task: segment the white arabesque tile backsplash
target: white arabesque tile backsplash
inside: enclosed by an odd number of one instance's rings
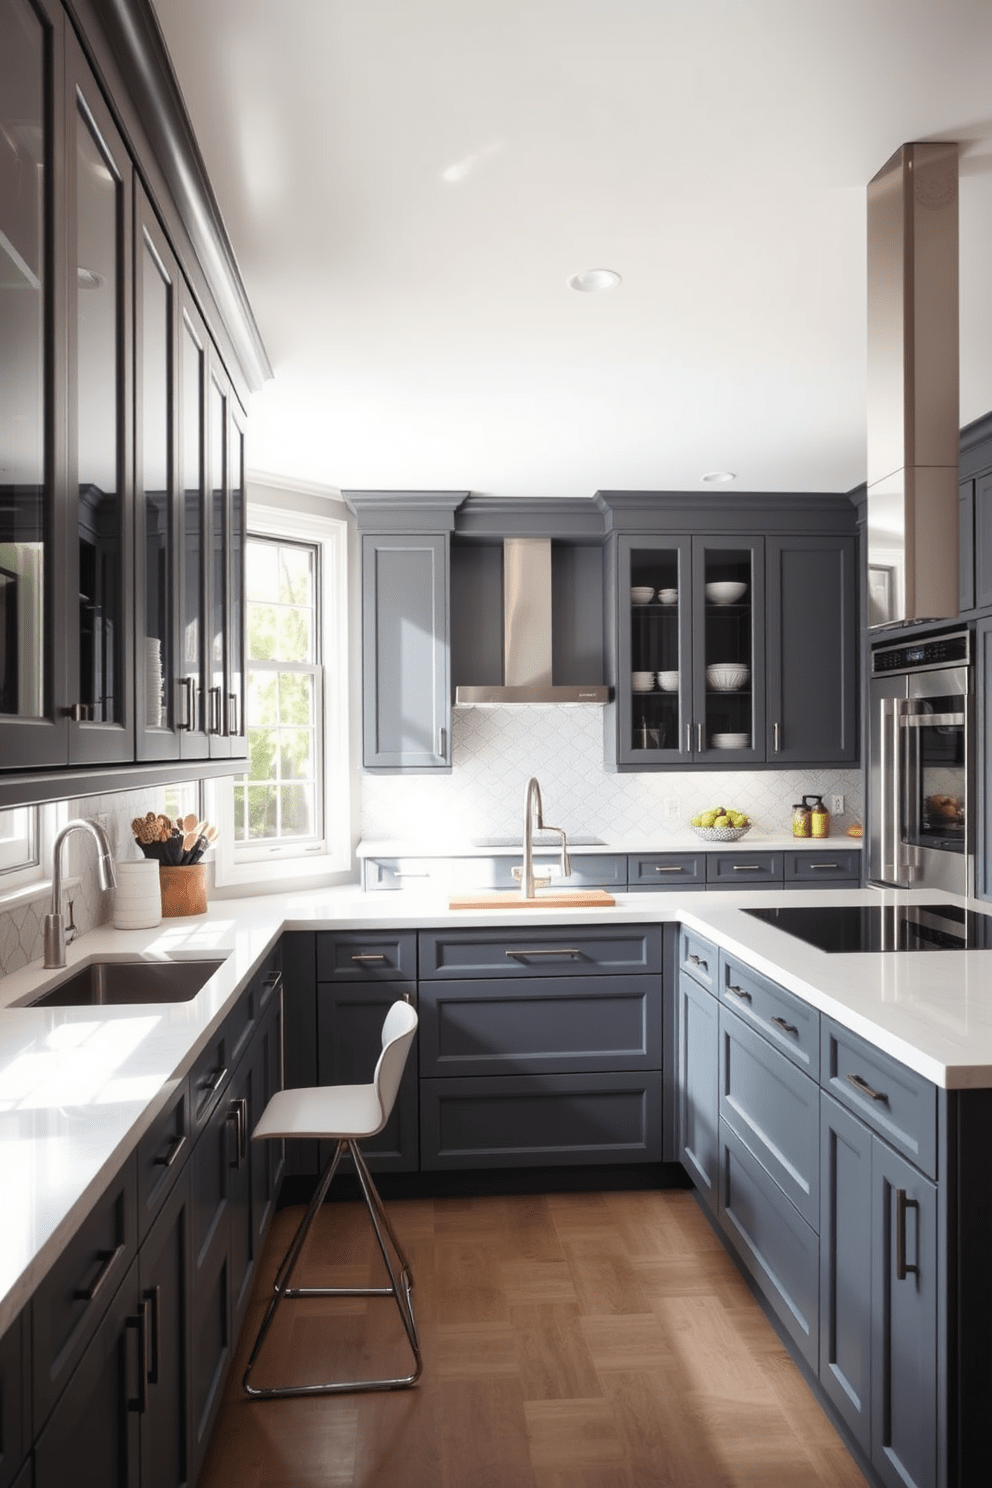
[[[838,827],[862,820],[863,787],[861,770],[670,770],[629,774],[610,773],[603,766],[603,717],[601,708],[584,705],[531,705],[454,709],[452,721],[452,771],[450,775],[388,776],[362,774],[361,837],[367,841],[402,839],[414,843],[520,834],[524,786],[532,774],[540,781],[546,819],[570,833],[590,834],[608,839],[639,839],[649,844],[684,831],[691,816],[716,803],[746,811],[759,831],[788,831],[791,827],[790,805],[808,793],[843,794],[846,806]],[[666,815],[666,802],[679,801],[677,816]]]

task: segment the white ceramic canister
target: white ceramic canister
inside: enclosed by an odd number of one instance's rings
[[[159,864],[156,859],[115,861],[117,885],[114,891],[113,924],[117,929],[136,929],[155,926],[161,922],[162,916]]]

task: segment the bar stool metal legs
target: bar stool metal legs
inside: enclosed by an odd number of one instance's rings
[[[354,1391],[394,1390],[412,1387],[421,1376],[422,1362],[411,1295],[413,1279],[408,1260],[399,1242],[357,1142],[349,1139],[340,1139],[277,1272],[273,1295],[268,1304],[243,1376],[243,1388],[254,1399],[327,1394]],[[278,1308],[285,1299],[361,1296],[395,1299],[413,1355],[413,1372],[404,1376],[329,1382],[295,1386],[260,1387],[251,1383],[251,1375]],[[294,1287],[290,1284],[310,1229],[323,1203],[344,1154],[351,1154],[378,1245],[390,1279],[390,1285],[385,1287]]]

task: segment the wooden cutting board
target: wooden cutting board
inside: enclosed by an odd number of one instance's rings
[[[449,908],[453,910],[461,909],[532,908],[603,907],[615,905],[616,901],[613,895],[602,889],[574,890],[544,890],[539,896],[525,898],[516,890],[482,892],[452,895],[449,899]]]

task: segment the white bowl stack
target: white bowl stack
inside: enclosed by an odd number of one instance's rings
[[[653,671],[634,671],[631,675],[631,687],[634,692],[643,692],[652,691],[654,687],[654,679],[655,675]]]
[[[117,883],[114,893],[113,926],[123,929],[137,929],[155,926],[161,922],[162,916],[159,864],[156,859],[115,861]]]
[[[639,605],[648,603],[653,599],[655,591],[653,587],[643,586],[635,586],[631,588],[631,597],[632,603]]]
[[[659,671],[657,674],[657,680],[659,688],[663,691],[668,692],[677,692],[679,687],[679,673],[677,669],[673,671]]]
[[[706,678],[708,687],[713,690],[722,691],[735,691],[743,687],[749,679],[750,675],[749,667],[743,664],[734,663],[710,664],[706,669]]]
[[[145,708],[146,726],[157,727],[162,724],[163,704],[163,677],[161,647],[161,640],[156,637],[146,637],[146,653],[145,684],[146,704]]]

